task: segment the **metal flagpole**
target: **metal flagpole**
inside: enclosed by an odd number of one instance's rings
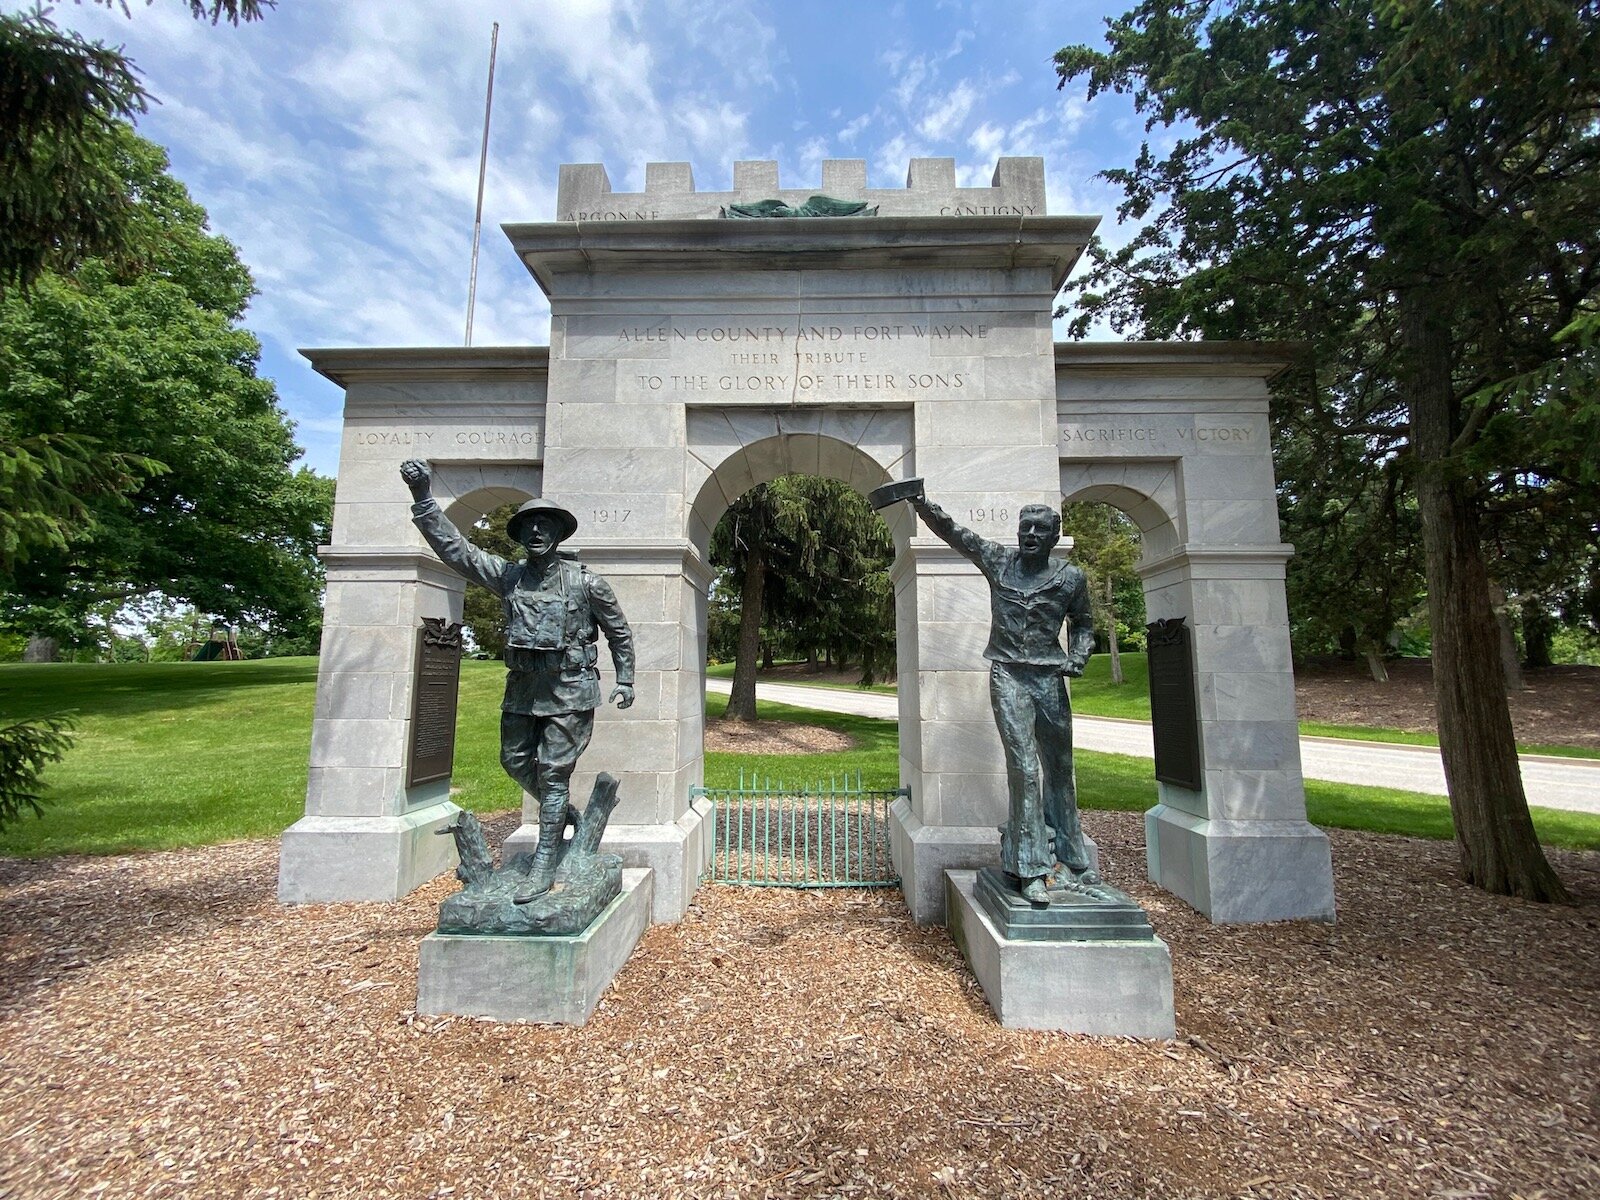
[[[475,217],[473,230],[468,301],[465,334],[465,345],[471,347],[480,237],[493,90],[494,75],[498,36],[498,21],[492,25],[491,48],[478,182]]]

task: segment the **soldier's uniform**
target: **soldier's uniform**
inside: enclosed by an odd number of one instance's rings
[[[592,735],[594,711],[602,702],[597,660],[599,631],[607,637],[618,686],[633,686],[635,659],[632,634],[609,583],[570,558],[554,555],[541,567],[527,561],[514,562],[471,545],[431,498],[412,504],[413,520],[427,542],[449,567],[501,597],[508,624],[504,659],[509,670],[502,707],[501,762],[508,775],[539,801],[541,844],[560,837],[568,803],[570,778]]]
[[[1056,860],[1080,873],[1090,867],[1077,810],[1072,760],[1071,711],[1064,674],[1069,665],[1080,670],[1092,653],[1094,640],[1086,578],[1078,567],[1060,562],[1038,579],[1022,580],[1011,571],[1021,551],[988,540],[961,526],[936,505],[926,501],[922,515],[930,529],[978,567],[990,584],[991,634],[983,656],[990,661],[991,704],[1006,756],[1011,819],[1002,830],[1001,859],[1004,870],[1024,881],[1051,873]],[[1061,646],[1061,629],[1070,620],[1069,651]]]

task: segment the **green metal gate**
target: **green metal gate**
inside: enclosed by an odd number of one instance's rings
[[[909,789],[865,789],[860,775],[798,786],[753,775],[747,780],[742,770],[737,788],[694,788],[693,795],[711,800],[715,851],[704,878],[720,883],[803,888],[895,886],[899,883],[889,851],[889,807],[896,798],[909,795]]]

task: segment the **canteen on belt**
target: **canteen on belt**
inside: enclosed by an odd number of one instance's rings
[[[902,481],[889,483],[872,490],[867,497],[870,506],[875,510],[881,510],[898,501],[924,497],[924,481],[922,477],[914,477]]]

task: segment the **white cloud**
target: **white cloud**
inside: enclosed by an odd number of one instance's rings
[[[1054,93],[1048,53],[1077,34],[1050,31],[1056,12],[996,14],[967,3],[863,8],[857,0],[815,0],[802,10],[742,0],[551,0],[538,4],[486,0],[282,3],[258,22],[235,28],[194,21],[177,0],[122,11],[93,4],[57,6],[57,22],[127,46],[160,103],[140,123],[141,132],[170,148],[176,173],[211,214],[214,227],[238,244],[261,289],[248,315],[318,467],[331,470],[339,393],[293,355],[298,346],[461,343],[491,24],[501,22],[475,323],[478,344],[531,344],[548,340],[549,304],[498,231],[501,223],[552,220],[559,163],[602,161],[618,191],[640,190],[648,161],[689,160],[701,189],[726,188],[736,158],[774,157],[791,186],[814,186],[828,157],[866,157],[871,187],[901,186],[912,157],[955,157],[961,183],[987,186],[998,156],[1042,154],[1053,211],[1106,211],[1116,200],[1093,172],[1132,153],[1126,102]],[[1124,0],[1073,5],[1073,21],[1124,8]]]
[[[948,138],[956,132],[968,118],[978,97],[977,89],[970,80],[962,80],[939,101],[926,111],[917,125],[918,132],[925,138],[936,140]]]
[[[870,114],[863,113],[853,119],[840,129],[836,135],[839,141],[847,145],[854,142],[859,135],[867,128],[872,119]]]

